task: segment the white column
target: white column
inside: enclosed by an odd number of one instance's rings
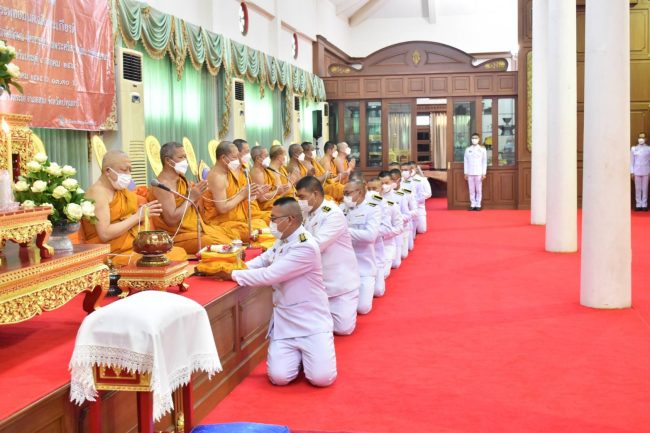
[[[533,0],[533,5],[532,70],[532,158],[531,181],[531,224],[538,225],[544,225],[546,221],[547,162],[548,122],[548,77],[547,73],[548,51],[548,0]]]
[[[582,305],[597,308],[623,308],[631,306],[631,258],[630,185],[629,174],[630,156],[627,144],[630,137],[630,52],[629,5],[628,1],[590,0],[586,11],[585,89],[584,130],[583,211],[582,220],[583,224],[580,301]]]
[[[548,55],[548,120],[547,187],[546,250],[550,252],[575,252],[577,248],[577,99],[576,6],[574,1],[562,0],[549,0],[548,32]]]

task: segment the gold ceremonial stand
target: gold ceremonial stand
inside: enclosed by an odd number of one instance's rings
[[[189,285],[183,282],[188,275],[187,269],[188,261],[181,261],[179,262],[172,262],[168,265],[147,267],[134,265],[130,265],[118,268],[120,278],[117,283],[119,288],[124,292],[121,296],[125,296],[146,290],[153,290],[164,291],[171,286],[177,285],[181,292],[188,291]]]
[[[48,218],[52,210],[48,207],[36,207],[31,209],[24,209],[20,208],[14,211],[6,212],[0,212],[0,264],[4,263],[3,252],[7,239],[17,243],[23,248],[27,247],[36,235],[36,245],[40,252],[40,258],[48,258],[52,256],[52,249],[46,243],[52,230],[52,226]]]

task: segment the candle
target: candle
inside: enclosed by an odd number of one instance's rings
[[[149,207],[145,205],[144,210],[144,231],[149,231],[150,229],[149,211]]]
[[[2,128],[5,138],[6,147],[7,149],[6,153],[7,157],[7,170],[10,175],[10,177],[13,181],[12,157],[12,151],[11,132],[10,128],[8,124],[4,118],[2,120]]]

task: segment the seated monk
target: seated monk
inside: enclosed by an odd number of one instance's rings
[[[341,176],[341,183],[345,184],[348,180],[349,175],[354,169],[356,165],[356,160],[354,159],[348,162],[348,158],[351,153],[351,149],[345,141],[338,143],[337,148],[338,152],[336,158],[334,158],[334,163],[336,167],[337,171]]]
[[[341,180],[342,176],[338,171],[335,161],[338,155],[337,145],[331,141],[327,141],[324,146],[324,155],[320,162],[322,167],[330,169],[330,178],[328,182],[331,186],[331,191],[330,195],[337,201],[342,201],[344,184]]]
[[[279,174],[280,182],[284,185],[288,185],[288,189],[283,196],[287,196],[295,197],[295,190],[294,186],[300,178],[300,173],[296,171],[289,173],[285,165],[287,161],[287,151],[280,145],[273,145],[269,151],[270,159],[269,168],[274,172]]]
[[[305,159],[305,155],[302,146],[299,144],[295,143],[290,145],[288,149],[289,161],[287,168],[288,172],[297,172],[300,174],[300,178],[307,176],[314,176],[314,171],[313,167],[308,168],[304,163]]]
[[[229,141],[222,141],[216,148],[216,164],[210,171],[208,175],[208,190],[205,194],[203,208],[203,220],[210,224],[217,224],[234,233],[234,239],[240,239],[246,243],[250,238],[249,224],[249,209],[248,204],[249,188],[251,197],[265,192],[262,186],[252,183],[249,187],[245,180],[245,175],[242,179],[241,163],[237,147]],[[263,219],[251,218],[252,229],[260,229],[269,227]]]
[[[271,160],[267,149],[261,146],[256,146],[251,149],[251,156],[253,165],[251,171],[252,182],[261,185],[267,185],[269,189],[266,193],[257,195],[257,201],[261,210],[266,211],[270,211],[275,200],[283,196],[292,188],[288,182],[282,183],[280,178],[280,174],[275,172],[268,168]]]
[[[86,192],[86,197],[95,201],[96,225],[82,219],[83,237],[86,243],[110,243],[110,253],[116,255],[113,259],[113,263],[117,265],[135,264],[141,256],[133,252],[133,242],[137,236],[140,220],[144,214],[142,207],[148,207],[150,216],[157,217],[162,213],[162,206],[157,200],[151,201],[139,207],[136,194],[126,189],[131,184],[131,164],[127,154],[118,150],[112,150],[106,153],[102,161],[102,173],[98,179]],[[166,255],[170,260],[175,261],[185,260],[188,256],[183,248],[175,247]]]
[[[303,163],[307,168],[308,170],[313,168],[314,172],[313,176],[317,178],[323,186],[326,200],[333,200],[339,203],[343,200],[343,195],[344,185],[337,181],[336,176],[333,176],[329,169],[325,169],[322,164],[315,159],[315,146],[310,142],[303,142],[302,145],[305,157]],[[332,142],[331,148],[334,147]],[[329,163],[328,167],[332,165]]]
[[[168,231],[169,236],[174,236],[174,245],[184,248],[188,254],[196,254],[199,248],[197,224],[201,223],[201,246],[206,246],[214,244],[229,244],[235,233],[215,224],[208,224],[201,220],[194,207],[186,200],[161,188],[150,188],[148,194],[148,200],[158,200],[162,206],[162,215],[154,218],[154,223],[157,229]],[[207,191],[208,185],[206,179],[191,187],[184,175],[188,167],[188,163],[183,145],[176,142],[169,142],[162,146],[160,152],[160,159],[164,166],[158,177],[158,181],[179,194],[189,198],[200,210],[203,206],[202,195]]]
[[[242,139],[238,139],[233,142],[236,146],[239,153],[240,168],[233,170],[233,174],[238,178],[241,184],[253,183],[252,180],[246,177],[250,175],[251,161],[250,147],[246,141]],[[260,219],[265,221],[267,225],[270,223],[270,210],[262,210],[259,205],[257,197],[252,195],[251,198],[251,210],[253,219]],[[263,194],[268,192],[268,187],[264,184],[258,184],[260,188],[258,195]]]

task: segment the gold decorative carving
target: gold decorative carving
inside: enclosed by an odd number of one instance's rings
[[[93,376],[97,390],[118,391],[128,391],[139,392],[151,391],[151,372],[130,372],[125,370],[118,366],[112,366],[110,367],[102,365],[103,366],[96,366],[93,370]]]
[[[533,60],[532,55],[532,51],[529,51],[527,55],[527,62],[526,66],[527,70],[527,83],[526,87],[527,95],[527,147],[528,151],[532,152],[532,101],[533,97],[532,80],[532,64]]]
[[[507,68],[507,63],[504,59],[501,59],[497,60],[492,60],[487,62],[482,65],[482,68],[486,70],[506,70]]]
[[[349,74],[352,70],[352,68],[348,66],[336,65],[331,65],[329,68],[329,72],[332,74]]]
[[[29,127],[32,117],[31,115],[25,115],[5,113],[0,113],[0,118],[4,118],[10,127],[11,135],[12,153],[16,153],[20,155],[20,173],[26,172],[26,164],[33,159],[35,153],[32,145],[31,138],[32,132]],[[4,134],[1,134],[2,140],[0,143],[0,169],[8,169],[9,165],[8,145],[5,141]]]
[[[102,124],[98,128],[103,131],[108,130],[117,130],[117,115],[116,98],[116,94],[114,94],[112,102],[111,112],[109,114]]]
[[[0,227],[0,239],[5,240],[11,240],[17,243],[30,243],[37,234],[44,232],[51,233],[52,229],[51,221],[47,220],[42,222],[34,223],[30,222],[9,226]]]
[[[123,290],[139,292],[137,291],[152,290],[163,291],[172,286],[182,286],[185,279],[188,275],[188,271],[184,270],[178,273],[164,277],[159,278],[153,277],[136,276],[122,277],[118,280],[118,287]]]
[[[87,291],[91,291],[96,287],[101,287],[104,294],[108,289],[109,281],[108,268],[102,264],[90,266],[74,272],[68,272],[63,275],[30,285],[14,293],[2,294],[5,299],[0,302],[0,324],[9,324],[25,321],[45,311],[50,311],[62,306],[80,293]]]
[[[418,66],[421,60],[421,55],[419,51],[419,50],[416,49],[413,53],[412,56],[412,60],[415,65]]]

